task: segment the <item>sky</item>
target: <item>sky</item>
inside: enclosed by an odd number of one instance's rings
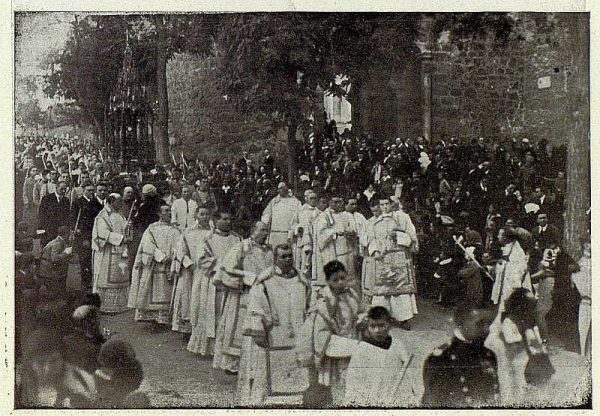
[[[62,49],[68,37],[71,26],[70,22],[74,21],[75,15],[71,13],[54,12],[50,13],[34,12],[36,13],[15,13],[15,77],[32,75],[42,77],[45,73],[40,64],[49,52],[55,49]],[[42,109],[55,102],[45,97],[42,91],[42,79],[38,77],[38,97]]]

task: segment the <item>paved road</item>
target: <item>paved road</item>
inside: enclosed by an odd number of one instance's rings
[[[109,328],[114,333],[113,338],[127,341],[132,344],[144,368],[145,379],[141,389],[148,393],[153,407],[235,407],[234,393],[236,386],[236,377],[227,375],[212,368],[212,360],[195,355],[185,350],[186,342],[183,335],[167,330],[156,332],[151,324],[133,322],[133,311],[117,315],[103,315],[103,325]],[[423,360],[433,349],[451,337],[452,329],[450,318],[450,311],[433,304],[429,300],[418,299],[419,313],[413,321],[412,330],[398,332],[410,351],[415,354],[414,360],[415,366],[410,377],[418,398],[422,394],[421,379],[421,368]],[[556,371],[548,386],[541,391],[537,390],[532,398],[536,402],[557,407],[567,406],[583,394],[588,366],[576,352],[568,351],[556,342],[551,341],[550,355]],[[76,264],[70,272],[69,286],[78,286]],[[406,406],[417,406],[416,401]]]

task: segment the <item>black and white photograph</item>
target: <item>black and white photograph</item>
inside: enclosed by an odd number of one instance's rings
[[[422,11],[214,10],[67,10],[31,7],[12,10],[12,73],[12,136],[4,139],[13,164],[14,214],[14,265],[14,342],[12,397],[15,409],[592,409],[592,206],[590,104],[590,11]]]

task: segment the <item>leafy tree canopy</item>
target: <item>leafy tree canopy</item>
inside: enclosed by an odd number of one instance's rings
[[[311,113],[314,100],[322,90],[337,95],[345,95],[347,85],[361,80],[374,60],[400,61],[416,51],[414,41],[419,14],[293,13],[252,13],[226,16],[219,33],[218,44],[221,55],[222,90],[231,96],[244,111],[266,113],[274,116],[274,121],[283,124],[304,122]],[[337,76],[344,76],[344,81],[339,85],[335,83]]]
[[[137,67],[140,73],[140,82],[148,86],[154,86],[156,74],[156,29],[152,15],[90,15],[74,20],[69,38],[62,51],[55,51],[43,63],[50,72],[44,92],[51,97],[61,97],[74,100],[79,107],[86,113],[90,122],[98,127],[103,118],[105,106],[117,81],[123,60],[124,50],[128,40],[132,48]],[[195,15],[182,14],[178,15],[163,16],[168,35],[167,51],[169,58],[174,53],[184,51],[195,53],[210,53],[212,45],[211,31],[216,25],[216,15],[203,14]]]

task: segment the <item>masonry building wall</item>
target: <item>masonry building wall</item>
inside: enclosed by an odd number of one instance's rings
[[[526,33],[525,38],[509,40],[505,45],[492,40],[467,42],[461,50],[453,43],[437,43],[436,50],[432,51],[432,136],[433,140],[455,136],[460,137],[518,138],[531,137],[537,140],[544,138],[551,143],[564,144],[566,123],[565,101],[573,87],[570,64],[571,58],[566,42],[565,29],[558,22],[551,34]]]

